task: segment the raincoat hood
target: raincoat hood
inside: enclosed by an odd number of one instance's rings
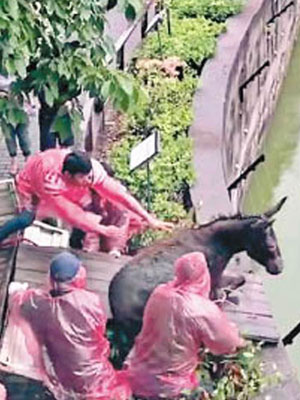
[[[192,292],[204,297],[208,299],[211,288],[211,280],[205,257],[203,253],[198,252],[194,252],[185,255],[179,258],[175,263],[175,279],[170,283],[170,287],[179,290]]]

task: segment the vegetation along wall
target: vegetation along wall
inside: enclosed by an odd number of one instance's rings
[[[215,54],[218,36],[227,30],[227,18],[241,10],[243,3],[239,0],[173,0],[169,2],[169,14],[161,4],[156,5],[165,21],[147,35],[129,70],[141,86],[145,94],[145,98],[129,116],[122,115],[117,143],[110,149],[110,160],[114,167],[119,178],[123,180],[135,195],[147,204],[147,172],[144,167],[132,173],[129,170],[129,154],[132,147],[155,130],[159,131],[161,138],[161,154],[151,162],[151,196],[150,200],[151,210],[160,217],[178,222],[185,220],[188,214],[188,188],[195,181],[194,168],[192,164],[193,145],[188,132],[193,120],[193,99],[204,63]],[[143,244],[147,244],[154,236],[149,232],[143,239]]]

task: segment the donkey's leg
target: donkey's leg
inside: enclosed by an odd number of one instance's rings
[[[245,283],[245,278],[243,274],[231,274],[227,272],[228,273],[223,273],[219,280],[217,285],[213,288],[213,297],[214,299],[218,299],[222,301],[224,301],[224,297],[229,301],[235,304],[239,304],[239,296],[231,293]]]
[[[219,285],[219,287],[227,290],[230,291],[234,290],[238,288],[244,284],[246,280],[243,274],[237,274],[223,273],[220,280]]]

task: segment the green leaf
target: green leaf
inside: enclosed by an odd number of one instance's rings
[[[115,45],[113,39],[106,35],[103,37],[103,41],[102,46],[108,56],[112,56],[115,55]]]
[[[19,109],[13,107],[13,108],[10,109],[8,113],[8,118],[9,122],[15,129],[18,124],[23,124],[27,122],[27,118],[25,113],[23,110]]]
[[[81,18],[84,20],[88,20],[90,18],[91,14],[91,10],[90,10],[86,8],[87,9],[83,9],[81,12]]]
[[[123,93],[120,97],[119,101],[119,105],[120,109],[124,111],[124,112],[128,111],[130,104],[130,97],[123,91],[121,92]]]
[[[136,17],[136,11],[134,7],[130,4],[127,5],[129,6],[127,6],[125,11],[125,15],[128,20],[134,20]]]
[[[49,82],[49,89],[53,97],[53,101],[54,101],[59,98],[59,93],[58,86],[57,82],[56,82],[53,80]]]
[[[16,58],[14,61],[15,68],[16,72],[21,78],[25,78],[27,73],[26,72],[26,66],[25,61],[24,59]]]
[[[73,135],[71,118],[69,114],[66,113],[64,114],[56,117],[56,118],[51,128],[51,131],[54,132],[58,133],[59,136],[63,141]]]
[[[59,5],[57,1],[53,1],[54,8],[55,12],[59,18],[60,17],[63,20],[65,20],[66,16],[66,11],[63,7]]]
[[[17,19],[19,15],[19,11],[18,2],[17,0],[10,0],[8,1],[10,14],[12,18],[16,20]]]
[[[143,8],[144,4],[144,2],[140,0],[129,0],[131,4],[135,9],[135,11],[137,15],[140,14]]]
[[[134,95],[133,94],[133,87],[134,89],[133,83],[133,79],[132,81],[131,77],[121,77],[120,82],[122,89],[130,96]]]
[[[119,0],[108,0],[107,5],[107,10],[109,10],[113,8],[117,5],[118,1]]]
[[[101,90],[101,94],[104,99],[104,100],[108,99],[108,98],[110,94],[110,89],[111,81],[106,81],[102,86]]]
[[[8,57],[5,62],[5,68],[9,75],[14,75],[16,71],[15,63],[13,58],[12,57]]]
[[[46,85],[44,89],[45,93],[45,99],[47,104],[51,107],[53,106],[54,102],[54,98],[52,93],[50,89],[49,89]]]

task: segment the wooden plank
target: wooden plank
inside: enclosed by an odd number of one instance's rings
[[[265,292],[262,290],[256,290],[256,287],[252,285],[246,284],[242,291],[238,292],[237,296],[239,303],[237,304],[227,301],[225,307],[226,311],[247,313],[253,314],[252,313],[259,315],[272,316],[272,312],[269,301],[267,299]]]
[[[24,280],[28,279],[28,281],[40,281],[42,285],[47,277],[49,269],[49,265],[44,265],[43,268],[34,270],[33,268],[27,269],[19,268],[16,272],[14,278],[14,280],[19,281],[20,279]],[[88,267],[87,274],[88,279],[92,280],[93,279],[104,282],[109,283],[107,272]],[[109,279],[111,277],[110,273],[109,275]]]
[[[5,314],[5,309],[7,297],[7,289],[12,275],[16,251],[16,247],[12,247],[8,248],[0,248],[0,312],[1,326],[2,328],[5,317],[4,312]]]
[[[126,256],[117,259],[110,255],[105,253],[87,253],[80,251],[74,251],[82,261],[87,271],[87,285],[88,289],[94,291],[99,295],[102,302],[109,317],[111,316],[108,298],[108,294],[109,284],[113,277],[128,261],[132,257]],[[29,286],[37,288],[45,285],[48,281],[48,276],[49,266],[51,258],[65,249],[48,247],[37,247],[24,244],[20,244],[18,252],[16,262],[15,274],[13,280],[23,282],[29,283]]]
[[[280,339],[280,335],[279,334],[273,317],[262,316],[253,314],[249,314],[237,313],[225,312],[230,320],[237,324],[238,327],[242,334],[248,339],[256,341],[262,341],[272,343],[278,343]]]
[[[46,274],[49,269],[49,265],[51,258],[62,251],[66,251],[66,249],[60,248],[37,247],[28,245],[22,244],[18,253],[16,267],[16,274],[20,271],[39,271]],[[103,253],[92,254],[79,251],[73,251],[82,261],[87,268],[89,273],[93,276],[100,276],[104,279],[111,279],[114,274],[119,271],[120,267],[126,264],[131,257],[123,256],[119,259],[117,259],[107,254]]]
[[[246,283],[233,294],[238,298],[239,303],[235,304],[228,302],[225,303],[224,310],[230,319],[231,320],[236,323],[242,333],[249,339],[257,341],[265,341],[271,343],[278,343],[280,336],[276,327],[276,323],[273,317],[272,311],[264,289],[262,280],[258,274],[249,273],[245,272],[244,275],[246,279]],[[238,270],[238,267],[232,267],[229,273],[233,273]],[[241,272],[239,268],[239,274]]]

